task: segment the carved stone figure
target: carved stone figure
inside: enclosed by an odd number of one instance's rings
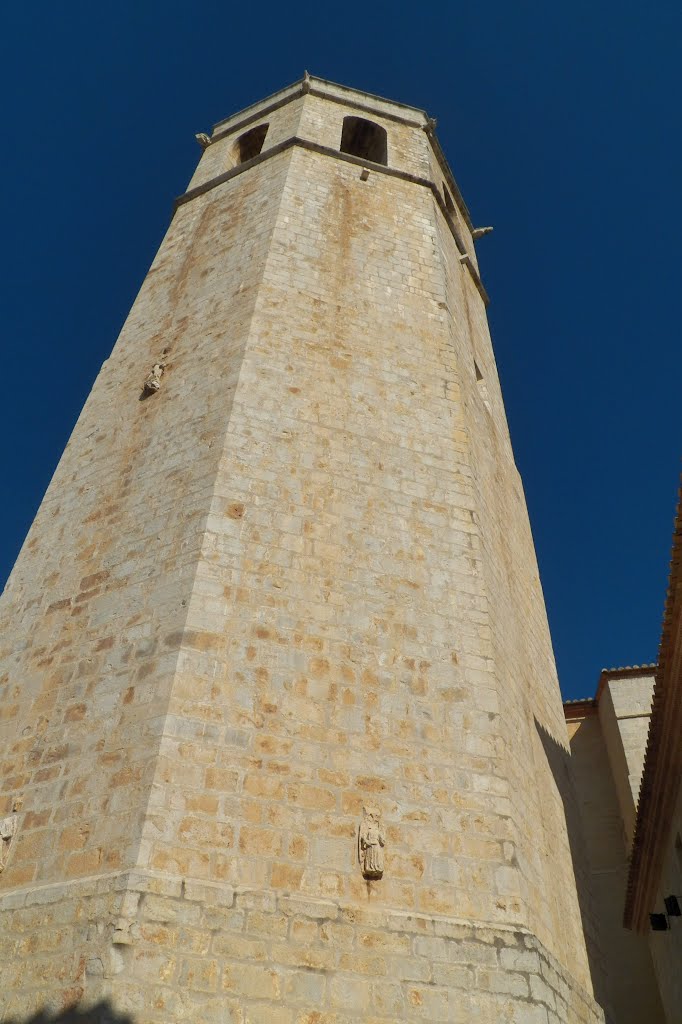
[[[18,819],[16,815],[12,815],[0,820],[0,874],[4,869],[8,862],[13,842],[18,830]]]
[[[363,808],[364,817],[359,827],[358,836],[358,856],[364,878],[369,880],[382,878],[384,869],[384,856],[385,836],[381,822],[381,813],[375,808]]]
[[[160,389],[161,379],[166,365],[157,363],[153,366],[144,383],[144,392],[148,394],[155,393]]]

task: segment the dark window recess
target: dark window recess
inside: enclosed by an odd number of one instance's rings
[[[485,380],[479,368],[478,364],[474,360],[474,365],[477,384],[479,392],[488,411],[490,411],[490,406],[488,390]]]
[[[454,203],[451,195],[444,183],[443,184],[443,194],[445,206],[448,213],[453,220],[457,219],[456,218],[456,212]]]
[[[239,162],[242,163],[255,157],[260,154],[269,128],[269,124],[265,123],[249,130],[237,139],[238,156]]]
[[[678,899],[676,895],[672,894],[664,897],[664,903],[666,910],[667,917],[677,917],[682,916],[682,910]]]
[[[387,164],[387,132],[382,126],[363,118],[352,116],[346,116],[343,120],[340,151],[364,159],[368,161],[385,165]]]

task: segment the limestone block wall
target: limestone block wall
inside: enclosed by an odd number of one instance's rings
[[[475,244],[472,237],[470,215],[459,193],[456,183],[448,173],[447,165],[444,166],[442,155],[436,151],[433,145],[429,145],[427,149],[428,166],[426,170],[426,177],[432,180],[444,198],[447,210],[465,250],[472,260],[474,266],[478,267],[478,259]],[[445,197],[447,192],[449,200]]]
[[[521,482],[513,460],[497,373],[483,305],[469,275],[462,273],[459,258],[439,218],[445,251],[451,338],[459,354],[459,388],[467,430],[463,438],[470,462],[475,525],[482,545],[472,568],[484,587],[483,622],[478,658],[469,664],[467,675],[477,682],[470,701],[477,704],[480,683],[485,679],[495,688],[501,769],[491,768],[493,777],[501,770],[506,783],[499,807],[513,825],[508,869],[498,875],[497,907],[509,915],[520,907],[529,926],[589,984],[589,976],[584,951],[584,925],[575,896],[576,886],[566,827],[566,816],[574,814],[574,798],[568,778],[563,715],[545,610]]]
[[[134,864],[170,696],[225,431],[241,363],[241,356],[281,193],[276,168],[269,167],[267,186],[258,170],[236,188],[225,187],[218,207],[211,201],[178,211],[112,354],[99,375],[39,511],[1,601],[0,682],[3,713],[0,813],[9,814],[16,799],[23,799],[21,824],[9,864],[0,876],[0,888],[109,871]],[[157,361],[167,362],[160,394],[141,401],[143,380]]]
[[[591,987],[566,822],[573,804],[559,691],[525,504],[511,450],[479,282],[465,263],[429,182],[414,178],[431,166],[431,141],[423,128],[401,123],[405,108],[353,94],[376,105],[397,163],[388,173],[336,155],[343,115],[357,110],[310,94],[258,113],[271,124],[261,156],[243,168],[227,168],[230,136],[208,147],[201,160],[200,189],[181,205],[114,351],[95,385],[2,600],[11,639],[1,651],[8,731],[22,737],[3,766],[6,800],[23,799],[17,842],[1,882],[9,914],[42,900],[55,903],[64,928],[44,976],[29,963],[12,980],[38,1003],[59,979],[60,999],[110,997],[146,1021],[201,1019],[341,1022],[347,1018],[545,1021],[599,1021]],[[386,839],[384,878],[366,882],[358,865],[357,828],[367,805],[381,812]],[[158,361],[166,362],[160,393],[140,401],[141,381]],[[273,146],[295,124],[322,145]],[[14,958],[29,949],[13,939]]]
[[[217,617],[198,588],[188,614],[189,640],[171,711],[184,731],[203,729],[202,707],[222,701],[231,731],[220,739],[198,786],[219,778],[231,793],[215,795],[241,824],[225,854],[225,878],[236,884],[266,885],[342,899],[366,899],[353,842],[364,802],[383,802],[389,826],[388,869],[375,897],[396,906],[503,921],[524,920],[569,958],[589,985],[565,823],[564,798],[553,775],[565,773],[561,706],[523,497],[511,453],[482,303],[465,270],[430,189],[375,172],[363,183],[357,166],[295,149],[242,369],[196,582],[208,588],[228,579],[238,584],[237,599]],[[188,853],[177,846],[169,792],[156,786],[143,866],[155,867]],[[423,154],[430,145],[424,132],[412,130],[412,146]],[[344,111],[330,104],[328,118],[336,134]],[[235,520],[224,514],[234,504],[244,513]],[[487,390],[476,380],[475,351]],[[534,750],[532,779],[528,777],[527,750]],[[186,825],[202,836],[201,820]]]
[[[340,104],[331,104],[325,96],[312,94],[306,97],[299,129],[302,137],[336,150],[340,147],[343,120],[345,116],[358,116],[368,118],[385,129],[388,135],[388,165],[419,177],[428,178],[429,164],[427,145],[415,145],[415,137],[419,140],[420,126],[414,122],[406,124],[381,115],[380,111],[349,108]]]
[[[233,119],[216,126],[213,135],[214,141],[204,150],[188,186],[188,190],[196,188],[235,168],[239,165],[238,139],[245,133],[260,126],[268,126],[263,144],[262,153],[266,155],[267,151],[291,138],[299,135],[304,102],[304,98],[298,95],[272,113],[268,113],[268,104],[257,105]],[[264,108],[263,116],[258,117],[259,107]]]
[[[480,660],[479,628],[468,616],[481,588],[469,565],[475,542],[466,458],[441,373],[448,354],[438,343],[442,273],[434,238],[432,196],[399,179],[375,176],[362,183],[356,167],[296,149],[292,161],[241,375],[188,618],[188,639],[170,710],[186,734],[193,722],[201,740],[206,704],[228,722],[209,754],[202,739],[200,757],[218,757],[218,794],[240,826],[228,858],[229,880],[365,901],[368,893],[357,866],[355,836],[364,802],[383,803],[389,831],[387,872],[377,896],[397,906],[500,917],[494,873],[508,861],[506,808],[496,792],[467,793],[479,772],[487,789],[491,763],[498,757],[493,682],[478,687],[476,704],[457,684]],[[174,844],[177,822],[169,815],[171,794],[160,785],[155,794],[168,843]],[[217,581],[237,587],[221,616],[202,591]],[[164,835],[156,831],[146,866],[158,866],[166,853]],[[214,776],[212,763],[198,785],[204,790]],[[235,504],[243,511],[238,519],[225,514]]]
[[[69,1001],[78,1000],[80,1009],[108,1007],[138,1024],[167,1024],[168,1020],[218,1024],[354,1024],[359,1020],[382,1022],[460,1022],[464,1024],[595,1024],[594,1003],[576,988],[573,980],[530,933],[516,928],[482,929],[468,923],[421,914],[393,914],[369,907],[340,907],[337,901],[308,899],[300,895],[242,889],[131,872],[109,879],[87,879],[62,887],[5,897],[0,944],[7,957],[0,966],[0,1012],[8,1023],[24,1021],[34,1012],[58,1013]],[[76,929],[65,928],[66,920],[79,922]],[[98,1016],[102,1024],[112,1017]]]

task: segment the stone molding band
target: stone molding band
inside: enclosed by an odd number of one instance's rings
[[[471,962],[484,970],[476,991],[484,995],[498,993],[538,1019],[532,1008],[563,1006],[565,1011],[558,1020],[595,1024],[604,1020],[592,996],[575,977],[568,973],[527,926],[459,919],[445,915],[417,913],[390,908],[371,908],[293,893],[159,875],[138,867],[117,872],[7,892],[0,901],[0,911],[10,913],[72,901],[100,900],[110,895],[108,928],[92,946],[91,962],[104,961],[107,952],[129,946],[141,960],[160,949],[155,939],[152,947],[140,926],[149,921],[157,922],[159,912],[183,920],[183,908],[199,907],[210,912],[259,908],[259,916],[271,921],[278,917],[349,924],[357,937],[362,929],[385,929],[388,936],[401,936],[409,943],[411,959],[440,967]],[[231,919],[212,930],[212,934],[238,940],[244,931],[243,914],[235,913]],[[275,956],[265,953],[261,962],[278,970],[292,968],[291,960]],[[454,980],[441,980],[438,985],[452,991],[471,986],[470,976]],[[510,977],[513,986],[491,989],[485,979],[491,973],[499,979]],[[229,961],[246,959],[243,951],[230,952],[228,948],[217,953]],[[328,970],[322,960],[317,966],[306,959],[302,963],[319,975]],[[399,959],[405,954],[389,943],[386,956]],[[155,898],[156,904],[149,917],[142,896]],[[91,972],[93,983],[105,974],[101,965]],[[132,974],[130,983],[140,985],[139,976]],[[109,982],[119,971],[108,969]],[[413,984],[409,978],[401,978],[404,987]],[[432,983],[427,979],[422,986],[427,992]],[[4,927],[12,928],[13,917]],[[93,984],[91,995],[98,994]],[[257,934],[264,935],[261,924]]]
[[[453,237],[460,255],[468,258],[463,261],[485,305],[489,304],[489,297],[445,205],[441,192],[433,181],[402,170],[375,163],[293,135],[258,155],[228,170],[179,196],[175,202],[175,210],[242,173],[293,147],[298,147],[325,156],[353,164],[362,168],[367,167],[374,172],[397,178],[430,189],[441,211]]]
[[[322,918],[334,918],[339,912],[350,911],[359,922],[376,922],[381,918],[409,922],[432,922],[443,928],[447,927],[464,931],[488,930],[510,935],[519,935],[539,941],[528,926],[519,922],[507,923],[482,919],[460,918],[452,915],[405,910],[389,907],[365,908],[356,904],[319,897],[300,892],[266,890],[250,885],[238,885],[160,873],[139,867],[93,875],[83,876],[57,882],[20,886],[0,892],[0,912],[25,907],[50,904],[73,896],[80,898],[116,891],[137,890],[171,898],[183,898],[193,901],[214,901],[218,904],[231,903],[233,898],[252,894],[267,895],[272,905],[285,906],[290,910]]]

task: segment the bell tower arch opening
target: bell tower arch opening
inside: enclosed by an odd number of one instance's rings
[[[343,120],[340,151],[376,163],[387,165],[388,161],[387,144],[387,133],[385,128],[373,121],[355,116],[346,116]]]
[[[236,154],[238,163],[242,163],[253,158],[261,153],[268,130],[269,124],[265,123],[257,126],[247,131],[238,138],[236,144],[237,153]]]

